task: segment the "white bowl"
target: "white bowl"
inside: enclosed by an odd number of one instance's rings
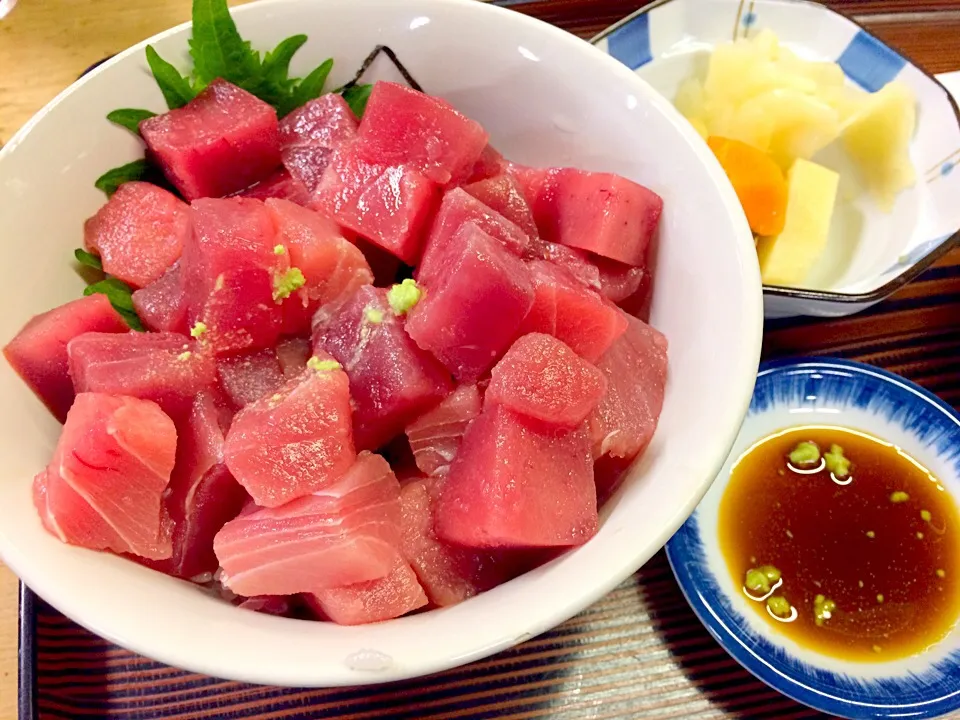
[[[34,591],[73,620],[116,643],[169,664],[220,677],[277,685],[332,686],[381,682],[427,674],[487,656],[547,630],[596,601],[649,559],[687,518],[723,464],[748,406],[759,357],[762,319],[761,286],[752,238],[729,184],[707,148],[667,101],[620,63],[565,32],[516,13],[469,0],[265,0],[236,10],[239,29],[259,49],[272,48],[280,39],[304,31],[311,36],[292,69],[300,73],[330,55],[338,62],[332,83],[346,81],[376,43],[389,44],[427,91],[442,96],[487,127],[496,146],[517,161],[618,172],[650,186],[665,200],[652,320],[670,339],[670,378],[658,434],[623,490],[607,505],[599,535],[584,547],[459,606],[356,629],[266,616],[231,607],[189,584],[157,574],[120,558],[63,545],[43,531],[30,500],[31,477],[48,462],[60,428],[4,362],[0,375],[4,408],[0,417],[0,556]],[[0,335],[6,342],[31,315],[77,297],[83,286],[70,267],[71,249],[81,244],[81,224],[105,199],[91,184],[105,170],[141,155],[137,139],[103,119],[115,107],[163,108],[163,98],[147,73],[142,43],[109,61],[56,98],[0,152],[0,224],[9,242],[0,273]],[[189,27],[184,25],[150,39],[162,56],[186,66]],[[395,76],[378,63],[373,77]]]
[[[718,44],[753,35],[765,28],[774,31],[783,43],[803,58],[839,62],[849,83],[873,92],[895,78],[907,84],[917,97],[917,126],[910,154],[916,171],[916,184],[899,195],[891,212],[885,212],[857,186],[850,162],[834,143],[813,159],[841,173],[841,189],[823,259],[800,288],[764,286],[766,316],[772,318],[798,315],[843,316],[864,310],[900,289],[960,242],[960,108],[940,82],[849,19],[817,2],[785,0],[657,0],[598,35],[593,42],[601,49],[622,60],[668,99],[674,99],[681,81],[695,72],[703,77],[707,54]]]

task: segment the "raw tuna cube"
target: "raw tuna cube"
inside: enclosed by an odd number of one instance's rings
[[[319,307],[349,295],[360,286],[373,283],[373,274],[361,251],[344,237],[338,225],[318,213],[282,200],[268,200],[266,204],[277,228],[277,243],[289,253],[291,265],[302,272],[306,283],[284,303],[284,333],[298,334],[310,331],[310,319]]]
[[[315,191],[311,207],[411,265],[417,262],[421,253],[425,226],[433,211],[437,193],[436,186],[422,174],[410,166],[371,163],[359,155],[355,143],[342,146],[335,151]]]
[[[662,209],[662,200],[657,194],[638,184],[616,175],[605,173],[591,173],[573,169],[557,169],[549,174],[547,179],[539,188],[532,206],[536,222],[544,239],[589,251],[627,264],[639,266],[643,265],[646,249],[656,231]]]
[[[336,93],[329,93],[307,103],[283,118],[280,123],[280,136],[282,160],[288,171],[311,193],[315,189],[331,157],[333,150],[356,137],[358,121],[342,96]]]
[[[504,162],[504,172],[513,177],[532,210],[538,198],[542,188],[553,172],[551,168],[535,168],[511,162]]]
[[[463,186],[463,190],[518,226],[531,238],[539,237],[538,229],[535,223],[532,211],[516,179],[506,173]]]
[[[406,434],[417,465],[420,471],[429,476],[436,475],[446,471],[454,459],[467,426],[480,414],[482,402],[477,385],[461,385],[435,408],[423,414],[406,428]]]
[[[271,198],[287,200],[302,206],[308,205],[311,199],[311,195],[300,181],[293,177],[289,171],[285,168],[276,171],[268,177],[236,194],[238,196],[264,201]]]
[[[596,365],[608,378],[608,391],[588,420],[593,440],[595,457],[607,454],[620,458],[633,459],[646,448],[654,434],[662,408],[667,372],[667,340],[661,333],[636,318],[624,315],[630,323],[627,331],[604,355]]]
[[[234,407],[240,409],[267,395],[273,395],[286,381],[276,352],[272,348],[238,355],[225,357],[217,359],[217,371],[221,386]]]
[[[382,578],[347,586],[320,590],[306,598],[308,604],[325,617],[340,625],[357,625],[382,621],[402,616],[427,604],[427,598],[414,572],[406,561],[399,557],[389,574]]]
[[[146,182],[127,182],[120,186],[110,199],[84,226],[84,243],[87,249],[99,255],[105,272],[118,278],[135,288],[144,287],[159,279],[180,256],[185,241],[191,233],[191,224],[188,206],[168,191]]]
[[[581,284],[594,291],[600,291],[601,287],[599,270],[590,260],[586,252],[555,243],[546,242],[542,246],[542,258],[563,269]]]
[[[536,332],[551,335],[564,342],[588,362],[596,362],[625,331],[627,327],[625,315],[616,307],[579,283],[567,272],[558,266],[544,261],[531,261],[528,265],[535,292],[533,306],[518,330],[520,335]]]
[[[215,367],[212,356],[200,351],[197,343],[175,333],[138,333],[114,334],[92,332],[75,337],[68,345],[69,369],[77,393],[91,392],[130,396],[156,402],[168,414],[176,419],[189,409],[196,394],[215,383]]]
[[[528,271],[521,260],[507,251],[500,243],[470,221],[459,230],[445,256],[446,273],[436,281],[430,279],[424,298],[410,312],[406,330],[420,347],[431,352],[443,362],[462,383],[474,382],[483,375],[509,346],[532,304],[534,295]]]
[[[400,540],[400,520],[399,485],[388,464],[379,456],[366,453],[360,455],[356,462],[340,480],[324,488],[279,507],[254,510],[227,523],[215,539],[214,547],[224,573],[222,581],[233,592],[247,596],[307,593],[383,578],[395,568]]]
[[[583,422],[605,394],[607,387],[606,377],[599,369],[581,358],[566,344],[549,335],[533,333],[519,338],[492,371],[492,378],[485,396],[485,404],[500,404],[519,414],[564,428],[576,428]]]
[[[522,417],[502,406],[487,406],[468,429],[459,452],[442,487],[436,513],[436,532],[440,540],[474,548],[522,548],[575,546],[583,544],[597,532],[598,521],[589,433],[584,428],[563,432]]]
[[[402,525],[403,539],[402,548],[404,556],[413,568],[430,601],[441,607],[455,604],[504,582],[509,578],[508,570],[503,561],[490,553],[476,551],[444,543],[437,539],[434,529],[435,507],[439,487],[436,480],[422,479],[407,483],[401,490]]]
[[[482,151],[478,160],[464,177],[454,177],[452,181],[454,185],[465,185],[478,182],[501,174],[505,172],[508,164],[501,154],[489,144]]]
[[[624,264],[598,256],[592,256],[592,261],[598,271],[601,294],[613,303],[621,303],[640,291],[642,286],[649,281],[647,270],[643,267],[632,266]]]
[[[446,193],[431,227],[421,262],[417,270],[417,280],[430,285],[449,271],[447,254],[451,247],[457,247],[453,241],[457,234],[466,223],[471,222],[484,232],[499,240],[510,253],[522,257],[530,253],[530,240],[521,228],[461,189],[457,188]]]
[[[262,398],[244,408],[235,418],[227,434],[224,450],[225,462],[234,476],[244,487],[258,505],[271,509],[308,494],[322,491],[340,479],[356,460],[351,428],[351,411],[347,375],[338,367],[328,369],[324,367],[288,381],[276,394]],[[235,590],[241,594],[286,594],[265,592],[246,592]]]
[[[370,162],[388,165],[408,165],[419,171],[438,184],[446,184],[454,177],[464,176],[477,162],[487,144],[488,135],[478,123],[466,117],[442,100],[395,83],[377,82],[372,92],[359,128],[359,146],[364,157]]]
[[[219,414],[211,394],[201,393],[196,398],[189,416],[179,424],[176,460],[169,487],[169,494],[165,503],[174,524],[173,537],[173,554],[170,560],[150,563],[150,567],[177,577],[202,581],[212,577],[219,565],[213,549],[214,538],[224,524],[237,516],[250,497],[233,478],[222,461],[223,433],[219,424]]]
[[[277,345],[276,354],[284,377],[288,379],[299,376],[306,367],[312,352],[310,339],[296,337],[283,340]]]
[[[354,436],[358,449],[376,449],[403,431],[409,422],[438,403],[453,390],[449,375],[437,360],[419,348],[407,334],[401,321],[394,313],[386,298],[387,290],[366,285],[361,287],[342,303],[321,308],[314,320],[314,346],[318,350],[327,352],[341,363],[350,379],[350,392],[354,409]]]
[[[177,436],[174,424],[155,403],[128,397],[81,392],[70,410],[52,462],[45,475],[41,474],[34,492],[39,505],[45,498],[48,528],[55,528],[61,541],[92,549],[128,553],[155,560],[168,558],[172,555],[171,523],[161,502],[174,466]]]
[[[146,287],[135,291],[132,295],[133,305],[144,326],[149,330],[156,332],[166,331],[187,334],[188,330],[186,293],[183,286],[181,267],[179,261],[173,265],[158,279]]]
[[[32,318],[3,349],[3,354],[16,372],[59,421],[64,422],[75,397],[73,383],[69,375],[67,345],[74,338],[87,332],[129,333],[129,327],[104,294],[93,294],[73,301]]]
[[[283,280],[291,278],[288,254],[276,252],[276,230],[271,216],[262,202],[243,198],[197,200],[193,205],[194,233],[184,250],[182,265],[187,298],[189,323],[196,328],[203,343],[219,354],[274,346],[280,332],[283,315],[281,303],[286,296]]]
[[[140,125],[140,131],[150,154],[159,164],[167,178],[188,201],[204,197],[221,197],[243,189],[269,176],[281,164],[278,120],[273,108],[253,95],[228,82],[217,79],[186,106],[143,121]]]

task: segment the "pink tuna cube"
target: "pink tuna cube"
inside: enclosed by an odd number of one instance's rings
[[[268,200],[266,204],[277,229],[277,242],[289,255],[291,265],[302,272],[306,283],[284,303],[284,333],[289,334],[309,333],[311,318],[319,307],[347,296],[359,287],[373,282],[373,274],[362,252],[345,238],[337,224],[316,212],[282,200]]]
[[[64,542],[92,549],[128,553],[155,560],[168,558],[172,555],[171,522],[161,502],[174,466],[177,435],[174,423],[155,403],[128,397],[93,393],[80,393],[69,412],[52,461],[46,472],[38,476],[35,487],[35,503],[45,508],[45,525]]]
[[[271,198],[287,200],[302,206],[307,206],[311,199],[311,195],[300,181],[293,177],[288,170],[284,168],[276,171],[265,179],[235,194],[239,196],[264,201]]]
[[[524,196],[521,188],[515,178],[507,174],[502,174],[463,186],[463,190],[518,226],[532,239],[540,236],[529,204]]]
[[[439,184],[446,184],[454,177],[464,176],[476,163],[487,144],[488,136],[482,126],[466,117],[444,101],[398,84],[382,81],[375,84],[359,128],[359,146],[364,157],[370,162],[388,165],[409,165]]]
[[[564,432],[522,417],[502,406],[487,406],[469,428],[457,456],[442,487],[436,513],[436,533],[441,540],[471,548],[522,548],[575,546],[583,544],[597,532],[598,521],[589,433],[583,427]]]
[[[479,229],[497,239],[512,254],[522,257],[531,253],[530,240],[521,228],[460,188],[446,192],[431,227],[416,275],[418,280],[428,285],[449,272],[447,252],[453,247],[455,251],[459,249],[453,239],[467,222],[473,222]]]
[[[87,332],[120,333],[127,334],[129,327],[104,294],[93,294],[73,301],[32,318],[4,348],[3,353],[10,365],[60,422],[64,422],[75,397],[73,383],[69,375],[67,345],[74,338]]]
[[[453,390],[449,375],[441,364],[428,353],[420,349],[407,334],[401,319],[396,316],[386,299],[387,290],[366,285],[361,287],[342,303],[321,308],[314,319],[314,345],[316,349],[327,352],[342,363],[350,381],[350,391],[354,408],[354,435],[358,449],[376,449],[403,431],[405,426],[416,417],[439,402]]]
[[[492,371],[492,379],[485,395],[485,404],[500,404],[519,414],[559,427],[576,428],[583,422],[605,394],[607,387],[606,377],[598,368],[579,357],[568,345],[549,335],[533,333],[519,338]]]
[[[201,351],[197,343],[175,333],[135,333],[117,334],[90,332],[74,338],[68,345],[69,370],[77,392],[91,392],[130,396],[155,402],[168,414],[177,419],[189,408],[195,395],[211,386],[216,380],[213,357]]]
[[[503,560],[492,553],[473,550],[445,543],[438,539],[434,530],[435,508],[440,484],[434,479],[413,480],[404,485],[401,491],[402,529],[403,537],[402,548],[404,556],[411,565],[431,602],[441,607],[455,604],[504,582],[511,576]]]
[[[107,203],[84,224],[84,243],[87,249],[99,255],[105,272],[137,288],[142,288],[159,279],[180,256],[184,242],[192,232],[188,206],[166,190],[146,182],[127,182],[120,186]]]
[[[186,106],[143,121],[139,127],[149,153],[159,164],[167,178],[188,201],[204,197],[221,197],[243,189],[269,176],[281,164],[278,119],[273,108],[253,95],[226,81],[217,79]]]
[[[271,216],[262,202],[245,198],[200,199],[192,204],[194,234],[185,247],[181,264],[189,311],[188,318],[203,343],[219,354],[274,346],[280,331],[283,317],[282,303],[286,295],[278,294],[279,280],[285,277],[290,266],[287,253],[276,253],[276,230]]]
[[[143,325],[149,330],[157,332],[165,331],[187,334],[188,330],[186,293],[183,285],[181,268],[178,260],[158,280],[132,293],[132,303]]]
[[[645,284],[649,284],[649,273],[645,267],[628,265],[594,255],[591,259],[598,271],[601,294],[612,302],[619,304],[637,294]]]
[[[358,154],[356,142],[339,147],[334,153],[315,191],[311,207],[409,264],[418,262],[422,248],[425,226],[433,212],[437,191],[435,184],[411,166],[372,163]]]
[[[276,393],[286,381],[276,351],[271,348],[237,355],[222,357],[217,360],[217,372],[221,387],[233,406],[238,410],[266,396]]]
[[[282,160],[286,168],[309,192],[313,192],[330,160],[333,150],[356,137],[358,123],[357,118],[341,95],[334,93],[329,93],[307,103],[284,117],[280,123],[280,136]]]
[[[223,582],[233,592],[247,596],[309,593],[383,578],[395,568],[400,540],[400,487],[387,462],[377,455],[362,453],[342,479],[322,489],[276,508],[255,509],[226,524],[214,540],[216,554],[224,573]]]
[[[307,338],[296,337],[283,340],[277,345],[276,354],[283,374],[286,379],[299,376],[303,372],[312,353],[311,341]]]
[[[601,283],[599,269],[590,259],[589,253],[552,242],[544,242],[542,246],[542,258],[563,269],[581,284],[593,291],[601,291]]]
[[[434,408],[420,416],[406,428],[406,435],[417,466],[421,472],[429,476],[445,473],[455,457],[463,435],[470,423],[480,414],[482,402],[477,385],[459,385],[455,391]]]
[[[608,390],[588,420],[593,440],[595,458],[608,454],[615,457],[632,459],[644,451],[654,435],[662,408],[667,374],[667,340],[661,333],[638,319],[624,315],[630,323],[627,331],[600,359],[596,366],[607,376]]]
[[[319,590],[305,598],[308,604],[320,615],[340,625],[357,625],[382,621],[399,617],[426,605],[428,600],[410,565],[398,555],[397,561],[390,573],[382,578],[346,586]]]
[[[421,301],[410,312],[406,330],[420,347],[431,352],[445,364],[461,382],[475,382],[489,369],[509,346],[533,302],[533,291],[528,271],[521,260],[507,251],[499,242],[472,222],[468,222],[457,233],[445,255],[446,274],[438,278],[424,281],[427,291]]]
[[[528,265],[535,292],[533,306],[521,325],[518,334],[522,335],[534,332],[551,335],[564,342],[588,362],[596,362],[625,331],[627,327],[626,317],[619,309],[579,283],[564,269],[546,261],[531,261]]]
[[[656,231],[662,209],[662,199],[649,189],[617,175],[605,173],[593,173],[564,168],[552,171],[536,193],[536,199],[532,204],[535,219],[544,239],[593,252],[599,255],[631,265],[640,266],[644,264],[646,249]]]
[[[346,374],[339,368],[322,368],[288,381],[278,392],[250,404],[237,414],[227,434],[224,449],[225,462],[233,475],[261,507],[274,508],[314,492],[318,492],[338,481],[356,460],[352,434],[349,388]],[[242,594],[284,594],[265,592],[248,593],[236,590]]]
[[[463,186],[497,176],[505,172],[508,164],[502,155],[488,143],[484,148],[475,164],[467,173],[461,176],[452,178],[451,183],[455,185]]]

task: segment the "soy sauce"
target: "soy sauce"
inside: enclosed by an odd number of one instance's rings
[[[960,610],[960,544],[957,507],[952,497],[927,469],[896,446],[863,433],[838,427],[810,426],[781,431],[757,443],[736,462],[720,505],[719,544],[736,585],[752,598],[779,597],[774,608],[791,611],[776,615],[762,598],[749,603],[773,627],[809,649],[844,660],[881,662],[916,654],[941,640],[956,623]],[[823,461],[809,467],[795,467],[787,460],[791,452],[804,442],[814,442],[823,454],[838,445],[850,465],[847,476],[833,476]],[[765,567],[772,578],[779,578],[769,593],[745,588],[747,572]]]

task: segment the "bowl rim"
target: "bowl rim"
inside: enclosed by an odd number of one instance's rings
[[[34,584],[40,597],[58,598],[55,604],[68,617],[106,639],[163,662],[211,675],[258,683],[320,687],[372,684],[423,676],[489,656],[550,629],[597,601],[644,564],[684,522],[708,490],[736,439],[741,420],[746,414],[762,346],[763,304],[758,270],[744,219],[734,252],[749,282],[741,283],[732,301],[743,319],[744,337],[728,386],[736,390],[737,401],[724,405],[714,438],[703,478],[695,490],[664,517],[662,527],[648,546],[618,555],[605,579],[575,593],[575,603],[563,597],[529,618],[525,633],[509,637],[505,631],[482,643],[473,643],[459,655],[452,652],[429,655],[379,673],[330,674],[329,669],[252,666],[239,659],[224,666],[214,657],[205,657],[173,648],[169,643],[159,643],[142,634],[123,636],[104,613],[92,613],[89,608],[66,598],[49,576],[38,575]],[[426,8],[435,9],[457,6],[459,11],[495,14],[534,33],[549,35],[555,43],[565,44],[571,52],[595,53],[596,63],[601,63],[626,86],[631,85],[652,106],[672,118],[676,110],[642,79],[611,57],[561,29],[531,17],[488,3],[471,0],[420,0]],[[174,26],[121,51],[71,84],[33,116],[0,151],[0,162],[20,144],[24,137],[66,98],[115,64],[127,62],[147,45],[189,30],[190,21]],[[705,148],[695,144],[693,130],[676,121],[679,136],[690,142],[718,191],[723,206],[733,218],[736,199],[729,185],[720,181],[722,170]],[[12,569],[24,578],[32,578],[28,555],[12,544],[3,555]],[[230,9],[239,14],[267,13],[275,6],[301,3],[305,0],[264,0]],[[368,0],[368,4],[383,3],[387,0]],[[337,0],[344,7],[347,0]]]
[[[788,650],[768,642],[760,644],[749,643],[739,624],[725,622],[716,609],[719,599],[727,596],[715,579],[716,575],[707,563],[691,560],[691,545],[704,542],[696,510],[667,544],[665,550],[673,574],[686,600],[708,632],[738,664],[764,683],[795,701],[831,715],[850,718],[867,717],[881,718],[892,717],[935,718],[960,708],[960,695],[952,690],[940,693],[930,684],[931,694],[908,705],[900,703],[895,693],[875,701],[864,694],[858,699],[829,693],[816,687],[815,679],[807,671],[810,663],[794,656]],[[796,371],[838,370],[870,376],[879,382],[893,387],[912,402],[930,404],[960,428],[960,412],[930,391],[908,379],[882,368],[854,360],[829,357],[798,357],[765,361],[759,366],[758,379],[767,375],[786,376]],[[778,666],[778,660],[769,653],[773,648],[796,661],[786,671]],[[937,662],[937,666],[960,669],[960,656],[956,652]],[[836,672],[818,667],[815,672],[836,677]],[[897,675],[887,679],[894,680],[907,676]],[[870,688],[870,680],[860,686]]]
[[[792,298],[801,300],[851,305],[876,303],[890,296],[918,277],[938,260],[956,248],[960,248],[960,227],[937,246],[883,285],[871,291],[860,293],[846,293],[837,291],[800,288],[763,284],[763,293],[767,296]],[[953,112],[955,122],[960,130],[960,103],[935,75],[903,53],[877,37],[855,18],[813,0],[789,0],[793,3],[815,7],[851,23],[868,36],[884,47],[898,55],[943,91]],[[611,25],[589,39],[590,43],[595,45],[621,27],[646,14],[676,0],[655,0]]]

